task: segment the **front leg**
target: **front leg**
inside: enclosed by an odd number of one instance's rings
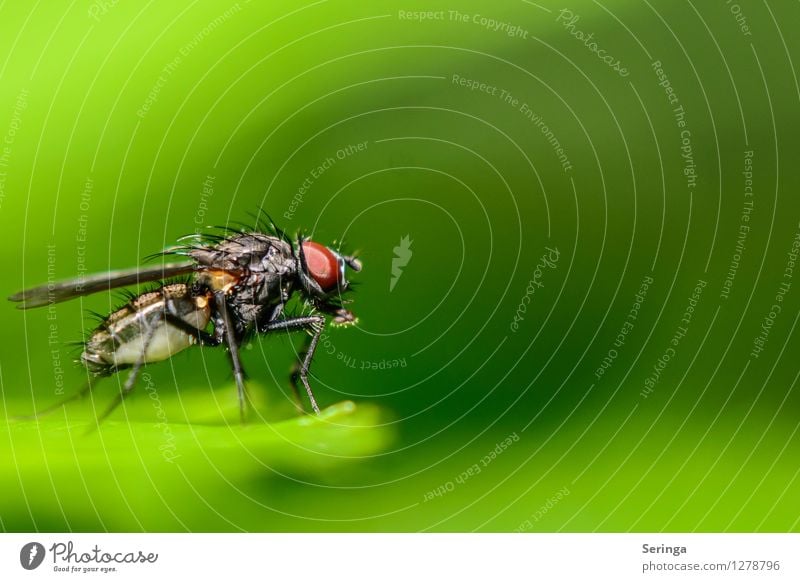
[[[319,414],[320,410],[318,406],[308,381],[307,377],[314,353],[325,325],[325,318],[319,315],[295,317],[276,321],[266,322],[257,326],[258,333],[265,333],[282,330],[291,331],[303,329],[310,329],[312,332],[312,336],[305,353],[299,371],[299,377],[303,384],[307,392],[312,407],[315,413]]]

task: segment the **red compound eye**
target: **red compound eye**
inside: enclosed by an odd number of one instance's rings
[[[339,279],[339,264],[335,255],[326,247],[315,242],[309,241],[303,242],[303,249],[306,263],[310,275],[319,285],[323,291],[329,291],[336,287]]]

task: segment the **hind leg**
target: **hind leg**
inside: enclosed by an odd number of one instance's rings
[[[134,388],[138,375],[145,362],[147,352],[156,329],[155,327],[148,331],[142,343],[142,349],[135,364],[132,367],[120,392],[111,404],[96,420],[97,426],[121,404]]]
[[[144,357],[141,357],[133,367],[130,372],[120,392],[111,404],[101,415],[97,417],[96,421],[98,425],[116,409],[132,391],[141,368],[144,363]]]
[[[30,415],[21,415],[13,417],[14,419],[23,420],[28,420],[37,419],[43,416],[50,414],[69,403],[81,399],[90,392],[96,382],[101,376],[96,376],[90,374],[85,384],[80,391],[69,397],[54,404],[37,411]]]

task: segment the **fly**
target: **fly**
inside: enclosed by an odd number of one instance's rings
[[[149,282],[160,282],[157,288],[132,297],[126,304],[105,318],[84,343],[79,361],[87,370],[89,381],[83,389],[67,401],[79,398],[91,390],[96,380],[126,369],[130,370],[119,395],[99,418],[98,422],[108,416],[132,391],[142,366],[165,360],[193,345],[223,346],[228,353],[238,393],[241,418],[245,419],[247,400],[244,371],[240,357],[240,347],[251,335],[285,331],[308,331],[310,335],[291,383],[298,400],[297,378],[302,382],[314,413],[321,412],[308,381],[309,368],[329,315],[335,324],[352,324],[357,319],[345,306],[341,296],[351,288],[346,271],[361,271],[361,261],[299,235],[294,241],[271,222],[260,230],[235,230],[224,227],[222,235],[191,235],[178,240],[184,243],[163,253],[184,257],[186,261],[105,273],[32,288],[8,297],[23,309],[40,307],[105,290]],[[286,316],[283,308],[296,293],[312,308],[309,315]],[[183,283],[164,281],[185,275]],[[62,406],[62,402],[36,415]]]

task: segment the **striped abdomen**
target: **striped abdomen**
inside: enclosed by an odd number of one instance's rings
[[[193,329],[204,330],[210,319],[210,307],[206,295],[193,296],[188,285],[180,283],[165,286],[155,291],[143,293],[118,310],[107,317],[88,339],[80,360],[92,374],[103,375],[112,373],[119,369],[133,365],[144,356],[144,363],[162,361],[197,342],[197,337],[169,320],[168,316],[181,320]]]

